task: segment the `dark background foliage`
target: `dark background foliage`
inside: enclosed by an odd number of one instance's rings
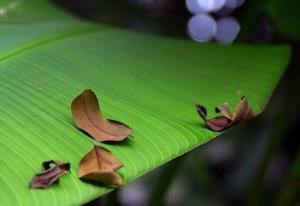
[[[92,202],[86,205],[126,205],[131,206],[154,205],[276,205],[300,205],[300,164],[299,143],[300,98],[300,58],[299,53],[300,21],[300,2],[296,0],[246,0],[242,5],[234,9],[223,8],[215,12],[206,12],[209,18],[217,22],[221,19],[229,16],[239,23],[238,36],[233,38],[234,42],[224,42],[228,44],[232,43],[269,44],[279,44],[283,43],[291,45],[292,51],[292,59],[281,81],[265,111],[262,115],[246,124],[241,124],[222,136],[170,162],[126,186]],[[193,16],[188,10],[185,1],[163,0],[54,0],[55,3],[78,16],[92,21],[109,24],[138,31],[189,39],[191,41],[195,40],[187,28],[188,21]],[[226,25],[222,34],[231,29],[230,25]],[[216,38],[212,37],[204,41],[214,41],[219,42]],[[209,27],[201,27],[203,32],[209,31]]]

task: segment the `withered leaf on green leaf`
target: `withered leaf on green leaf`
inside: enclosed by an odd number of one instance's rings
[[[90,151],[84,156],[80,162],[78,170],[78,175],[81,179],[99,183],[110,186],[111,185],[120,185],[122,184],[122,180],[118,173],[115,171],[118,169],[123,165],[114,157],[112,153],[105,149],[99,146],[94,145],[94,146],[91,151]]]
[[[128,137],[132,134],[132,129],[126,125],[120,122],[113,120],[106,119],[102,116],[96,96],[92,90],[87,89],[74,99],[71,105],[72,112],[73,118],[77,127],[82,130],[86,132],[94,138],[94,139],[102,142],[107,141],[121,141]]]
[[[251,109],[249,105],[246,97],[242,97],[240,102],[236,108],[233,114],[230,111],[227,103],[223,104],[222,106],[218,107],[215,108],[216,113],[220,113],[222,115],[214,118],[208,119],[207,118],[207,111],[205,107],[199,104],[196,105],[196,109],[201,118],[205,121],[207,128],[208,128],[214,131],[222,131],[242,121],[245,121],[250,119],[254,117],[255,116]]]
[[[70,170],[70,164],[57,160],[50,160],[42,163],[42,172],[39,173],[34,176],[33,177],[30,183],[30,187],[33,188],[47,188],[51,186],[52,184],[56,184],[59,183],[59,178],[65,174]],[[51,165],[54,165],[52,168]]]

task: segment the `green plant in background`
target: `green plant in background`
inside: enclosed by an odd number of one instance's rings
[[[300,2],[295,0],[289,1],[288,2],[283,0],[266,0],[265,5],[265,9],[266,13],[270,18],[272,22],[279,32],[281,34],[285,37],[287,37],[295,41],[299,40],[300,36],[300,24],[299,22],[300,14],[298,9],[300,5]]]
[[[63,12],[45,0],[22,0],[0,17],[0,99],[1,144],[0,157],[1,166],[0,179],[0,205],[78,205],[89,201],[110,191],[110,188],[97,186],[82,182],[77,177],[77,167],[81,157],[91,149],[93,142],[76,129],[71,116],[70,105],[73,98],[85,88],[94,89],[103,105],[103,112],[106,117],[127,122],[134,131],[133,138],[120,145],[101,145],[111,151],[124,165],[119,172],[125,184],[166,162],[210,140],[220,134],[207,130],[195,111],[193,104],[198,102],[210,108],[209,115],[215,106],[227,102],[232,106],[237,104],[241,96],[246,95],[255,113],[259,113],[263,110],[280,78],[289,60],[289,48],[285,46],[259,46],[245,45],[223,46],[211,44],[198,44],[175,38],[165,38],[131,32],[108,26],[85,22]],[[60,184],[45,190],[29,190],[28,183],[42,162],[49,159],[58,159],[71,162],[71,174],[61,178]]]

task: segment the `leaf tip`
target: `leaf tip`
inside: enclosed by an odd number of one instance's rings
[[[195,104],[196,110],[200,116],[203,120],[206,120],[207,114],[207,110],[205,106],[204,108],[204,106],[199,104]]]

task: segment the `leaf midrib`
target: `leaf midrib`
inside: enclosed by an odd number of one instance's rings
[[[1,56],[0,54],[0,63],[2,63],[18,55],[28,52],[44,45],[58,41],[64,39],[71,38],[77,36],[83,35],[96,32],[105,31],[106,29],[107,28],[102,28],[96,25],[94,26],[86,25],[82,28],[78,28],[78,26],[72,28],[69,27],[62,31],[60,31],[50,35],[42,37],[30,42],[31,43],[26,43],[22,45],[17,48],[7,52]]]

